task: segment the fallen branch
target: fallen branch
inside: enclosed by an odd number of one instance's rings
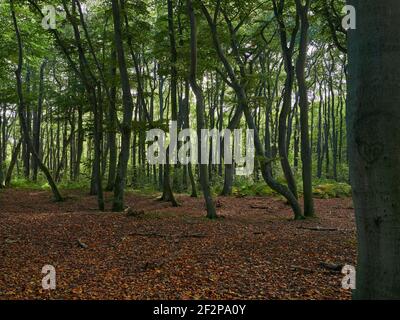
[[[309,268],[304,267],[295,265],[292,265],[290,268],[293,270],[298,270],[305,271],[311,273],[315,271]]]
[[[315,231],[337,231],[340,230],[336,228],[332,228],[318,227],[320,226],[314,227],[307,227],[301,226],[297,228],[300,229]]]
[[[153,233],[138,233],[134,232],[136,233],[130,233],[129,236],[136,236],[153,237],[160,237],[164,238],[168,236],[166,235],[164,235],[152,232]]]
[[[140,233],[136,232],[134,233],[130,233],[129,236],[138,236],[151,237],[170,238],[204,238],[207,236],[204,234],[197,233],[191,234],[171,235],[166,235],[153,232],[149,233]]]
[[[207,236],[204,234],[196,233],[194,234],[178,235],[175,237],[184,238],[204,238]]]
[[[320,265],[322,267],[329,270],[337,272],[341,272],[343,265],[333,263],[325,262],[321,262]]]
[[[267,210],[271,208],[267,206],[252,205],[250,205],[250,208],[255,209],[267,209]]]

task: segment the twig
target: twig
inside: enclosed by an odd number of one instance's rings
[[[317,227],[307,227],[301,226],[297,228],[300,229],[316,231],[337,231],[340,229],[334,228],[328,228],[316,226]]]
[[[206,236],[207,235],[198,233],[190,234],[172,235],[166,235],[153,232],[149,233],[140,233],[134,232],[136,233],[130,233],[129,236],[136,236],[155,237],[167,238],[169,237],[174,238],[172,237],[179,238],[205,238]]]
[[[301,267],[303,266],[292,265],[291,268],[293,270],[299,270],[309,272],[311,273],[315,271],[309,268]]]
[[[271,208],[267,206],[250,205],[250,208],[255,209],[267,209],[267,210]]]

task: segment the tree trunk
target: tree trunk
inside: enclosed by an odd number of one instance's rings
[[[191,52],[190,82],[191,86],[196,98],[196,112],[197,124],[198,146],[202,146],[201,139],[202,139],[201,130],[205,128],[204,109],[204,100],[201,87],[198,85],[196,80],[197,74],[197,24],[191,0],[187,0],[188,13],[190,21],[190,42]],[[209,183],[208,168],[207,164],[201,164],[201,153],[205,150],[199,150],[198,156],[199,158],[200,181],[207,208],[207,218],[212,219],[218,218],[213,200]]]
[[[42,64],[40,68],[39,83],[39,95],[37,108],[34,113],[33,124],[33,142],[34,148],[36,153],[40,156],[40,130],[41,126],[42,108],[43,104],[44,86],[44,71],[47,63],[46,59]],[[37,181],[37,177],[38,165],[33,156],[32,161],[32,175],[33,181]]]
[[[117,128],[117,123],[116,100],[116,92],[117,92],[115,83],[116,79],[116,61],[117,59],[115,50],[113,48],[111,55],[111,62],[112,64],[111,69],[111,73],[112,85],[110,91],[110,96],[108,118],[108,133],[107,135],[109,151],[109,161],[108,180],[106,188],[107,191],[113,191],[115,181],[117,160],[116,132]]]
[[[177,118],[177,70],[176,68],[177,56],[175,38],[175,33],[173,19],[173,7],[172,0],[168,0],[168,26],[170,42],[171,58],[171,68],[170,66],[171,72],[171,120],[176,122]],[[163,189],[163,194],[161,199],[165,201],[171,201],[173,206],[179,206],[173,194],[171,185],[170,178],[169,150],[170,146],[168,146],[166,154],[166,163],[164,166]]]
[[[12,173],[18,157],[18,153],[20,152],[21,145],[23,140],[24,139],[20,138],[14,148],[12,154],[11,160],[6,174],[5,181],[5,186],[7,187],[10,185],[12,177]]]
[[[306,217],[310,217],[314,215],[314,207],[312,195],[312,160],[310,146],[308,114],[309,105],[308,100],[308,95],[306,81],[304,72],[306,63],[308,44],[308,31],[309,27],[308,18],[308,11],[311,0],[307,0],[304,6],[302,5],[300,0],[296,0],[296,7],[301,20],[300,33],[299,55],[297,59],[296,68],[297,79],[299,88],[300,126],[301,124],[301,148],[302,170],[304,205],[304,214]]]
[[[21,76],[23,63],[23,49],[22,42],[18,26],[14,8],[14,4],[13,0],[10,0],[11,11],[13,20],[14,27],[17,39],[18,45],[18,66],[15,72],[16,76],[17,84],[17,90],[19,101],[18,106],[17,106],[20,123],[24,137],[24,139],[28,147],[28,149],[32,154],[38,164],[39,168],[42,170],[46,177],[54,195],[55,201],[62,201],[63,199],[59,192],[57,187],[49,172],[48,168],[44,165],[35,151],[32,142],[30,138],[28,128],[25,119],[25,103],[23,95],[22,82]]]
[[[127,167],[129,159],[131,129],[131,125],[133,112],[133,103],[126,63],[122,37],[120,7],[117,0],[112,0],[112,6],[114,25],[114,29],[115,45],[117,54],[120,73],[121,84],[123,93],[123,120],[121,126],[122,135],[121,136],[121,150],[119,156],[117,171],[114,188],[113,211],[122,211],[124,208],[124,190],[126,183]]]
[[[349,31],[348,45],[349,57],[348,99],[347,112],[348,144],[350,167],[350,177],[353,190],[353,197],[357,223],[358,251],[355,299],[400,299],[400,190],[399,186],[400,176],[400,108],[400,91],[398,87],[400,80],[400,48],[399,43],[400,25],[398,21],[400,14],[400,2],[396,0],[379,1],[371,0],[352,0],[347,2],[356,8],[357,16],[357,29]]]

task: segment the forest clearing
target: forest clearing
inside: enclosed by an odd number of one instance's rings
[[[218,212],[223,218],[212,222],[204,218],[204,202],[181,194],[176,197],[182,206],[175,208],[157,200],[156,196],[128,194],[126,203],[145,211],[137,217],[111,212],[97,213],[95,199],[78,191],[68,191],[66,201],[60,204],[52,202],[48,191],[18,189],[0,193],[0,201],[10,203],[0,209],[1,234],[0,288],[10,287],[14,290],[0,292],[0,299],[210,299],[350,299],[350,291],[342,289],[341,282],[343,275],[339,271],[324,267],[323,263],[343,265],[355,263],[355,236],[354,213],[350,198],[315,200],[319,216],[316,220],[294,222],[291,218],[290,209],[281,199],[257,197],[217,197]],[[55,265],[58,274],[56,291],[43,290],[41,286],[41,268],[47,264]],[[111,202],[110,194],[106,194],[106,203]],[[318,227],[332,230],[317,230]]]

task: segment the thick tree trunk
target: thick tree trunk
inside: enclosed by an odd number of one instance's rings
[[[357,225],[358,251],[355,299],[400,299],[400,190],[399,186],[400,176],[400,90],[398,89],[400,81],[400,48],[399,43],[400,25],[398,19],[400,15],[400,2],[396,0],[377,1],[373,0],[352,0],[347,3],[356,7],[357,17],[357,29],[349,31],[348,45],[349,57],[348,100],[347,110],[348,146],[350,165],[350,174]]]

